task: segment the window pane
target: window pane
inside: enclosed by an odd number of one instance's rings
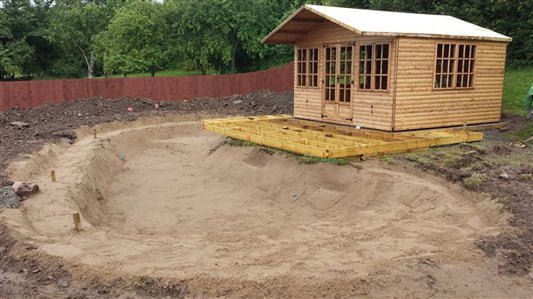
[[[384,44],[383,47],[383,57],[388,59],[389,55],[389,44]]]
[[[373,85],[375,85],[374,88],[379,90],[381,85],[381,78],[380,76],[376,76],[374,79],[375,84]]]
[[[448,73],[453,74],[454,72],[454,60],[452,60],[454,59],[450,60],[449,65]]]
[[[377,45],[375,46],[376,52],[376,56],[377,58],[381,58],[382,57],[381,52],[382,54],[382,45]]]

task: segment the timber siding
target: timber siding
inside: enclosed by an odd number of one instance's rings
[[[355,43],[352,66],[352,76],[354,83],[352,87],[351,100],[353,104],[353,121],[335,120],[329,121],[390,131],[392,127],[392,106],[394,94],[394,89],[396,54],[396,39],[391,37],[363,37],[352,32],[329,21],[326,21],[318,27],[296,41],[295,46],[295,62],[298,48],[319,48],[318,77],[318,87],[298,87],[297,82],[297,64],[295,64],[294,73],[294,116],[300,118],[328,121],[322,118],[322,103],[324,96],[324,53],[323,46],[326,45]],[[358,84],[359,46],[367,42],[390,42],[389,76],[388,91],[361,91],[357,90]]]
[[[504,71],[507,42],[495,42],[460,40],[417,38],[407,38],[401,37],[399,41],[394,124],[394,131],[462,125],[466,123],[471,124],[496,122],[500,120],[502,104]],[[435,48],[437,43],[457,43],[472,44],[477,46],[476,54],[474,87],[469,89],[438,90],[433,88],[435,61]]]

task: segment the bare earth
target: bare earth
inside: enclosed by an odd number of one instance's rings
[[[269,153],[255,147],[238,147],[225,144],[222,136],[202,131],[196,117],[184,116],[148,117],[134,122],[98,125],[98,138],[93,140],[91,128],[78,129],[78,140],[72,145],[64,143],[49,144],[38,153],[10,165],[8,171],[12,180],[30,180],[39,184],[42,192],[24,202],[20,210],[0,210],[0,220],[17,233],[15,237],[41,255],[41,260],[61,260],[74,270],[67,280],[76,285],[91,285],[96,276],[108,286],[104,292],[85,296],[144,296],[317,297],[352,296],[385,297],[531,297],[533,293],[532,277],[528,275],[517,277],[499,275],[497,264],[485,256],[475,244],[480,238],[495,236],[505,228],[509,214],[489,195],[468,191],[458,185],[413,169],[390,165],[376,161],[340,166],[328,164],[304,164],[289,156]],[[84,232],[72,232],[72,212],[81,211]],[[39,294],[54,297],[56,290],[43,284]],[[50,183],[49,172],[51,168],[57,169],[58,182]],[[152,281],[165,291],[155,291],[146,285]],[[15,283],[19,275],[0,272]],[[16,289],[8,289],[8,294],[17,295]]]

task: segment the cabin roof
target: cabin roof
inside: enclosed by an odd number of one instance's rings
[[[451,38],[510,42],[512,38],[451,16],[370,10],[314,5],[303,5],[262,40],[267,44],[294,44],[300,36],[305,35],[321,23],[329,21],[360,35],[373,36],[403,36],[437,38]]]

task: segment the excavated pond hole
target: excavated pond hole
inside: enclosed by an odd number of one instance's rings
[[[14,180],[32,180],[40,185],[42,192],[26,201],[20,210],[5,210],[0,216],[12,227],[31,239],[39,249],[49,254],[95,266],[105,271],[184,278],[204,273],[215,276],[243,279],[258,279],[267,276],[323,277],[328,278],[361,276],[374,268],[412,258],[445,254],[459,247],[470,246],[479,236],[495,233],[506,217],[495,203],[485,196],[471,193],[437,178],[423,177],[384,166],[377,162],[365,162],[361,170],[351,165],[305,164],[289,156],[267,153],[256,147],[218,146],[225,138],[215,134],[202,131],[198,122],[176,122],[149,124],[137,122],[102,126],[98,138],[93,140],[89,129],[81,130],[79,140],[74,145],[51,145],[29,158],[11,165],[10,171]],[[78,234],[72,230],[72,212],[81,211],[84,231]],[[57,183],[50,182],[48,171],[53,168],[57,170]]]

